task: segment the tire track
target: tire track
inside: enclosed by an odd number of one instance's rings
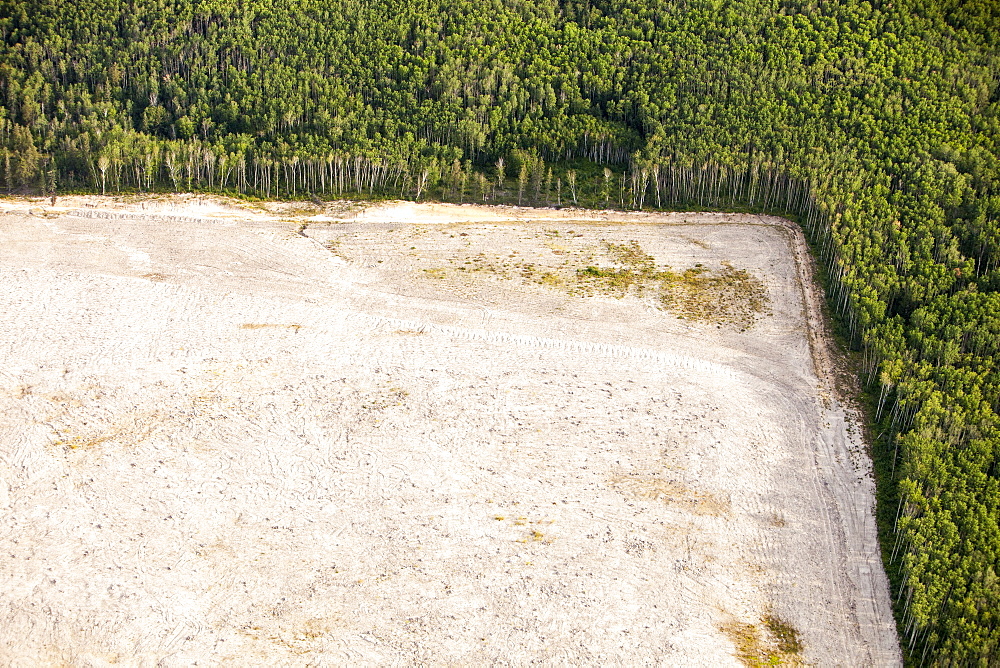
[[[715,374],[731,380],[744,375],[727,366],[684,355],[675,355],[647,348],[640,348],[616,344],[598,343],[568,339],[561,339],[528,335],[514,334],[497,330],[469,329],[412,320],[383,317],[360,312],[352,312],[347,316],[348,322],[361,322],[373,329],[408,330],[423,333],[432,333],[464,341],[478,341],[498,345],[505,345],[555,351],[568,354],[597,355],[614,359],[632,359],[660,365]]]

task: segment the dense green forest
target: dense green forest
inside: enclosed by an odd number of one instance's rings
[[[784,213],[802,222],[821,258],[831,300],[870,396],[883,543],[903,646],[913,664],[994,665],[1000,663],[1000,314],[1000,2],[978,0],[277,0],[0,0],[0,177],[8,192],[207,190],[267,197],[377,196],[626,208],[661,207],[750,208]]]

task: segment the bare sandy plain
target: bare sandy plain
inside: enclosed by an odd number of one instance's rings
[[[718,666],[773,661],[822,665],[896,665],[900,660],[875,533],[870,466],[853,416],[837,401],[801,233],[782,219],[716,214],[625,214],[438,205],[249,205],[185,196],[142,201],[88,198],[0,201],[0,655],[4,665],[387,665],[577,664]],[[635,284],[624,294],[607,278],[635,266],[661,278],[668,265],[710,302]],[[717,288],[701,278],[738,278]]]

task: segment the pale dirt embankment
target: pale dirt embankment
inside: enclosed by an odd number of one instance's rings
[[[0,199],[0,661],[9,665],[311,665],[508,663],[723,665],[771,658],[826,666],[895,665],[900,661],[875,534],[870,466],[856,427],[830,388],[826,349],[798,229],[778,219],[724,214],[618,214],[438,205],[248,205],[188,196],[141,201],[75,197],[49,202]]]

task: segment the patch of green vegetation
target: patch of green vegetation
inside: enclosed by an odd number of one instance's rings
[[[606,265],[582,264],[595,262],[595,258],[588,254],[594,249],[559,251],[565,259],[556,266],[547,266],[538,261],[510,260],[515,256],[490,258],[484,252],[468,259],[456,258],[449,260],[457,271],[483,272],[508,280],[516,280],[565,291],[580,298],[601,295],[623,298],[627,296],[651,298],[658,308],[687,320],[727,326],[742,330],[752,327],[758,318],[768,314],[770,301],[763,283],[747,271],[723,263],[720,269],[712,270],[699,264],[679,272],[665,265],[658,265],[654,257],[646,252],[638,242],[633,240],[622,244],[603,242]],[[423,269],[432,278],[446,278],[445,269]]]
[[[643,250],[636,240],[625,244],[605,243],[608,253],[619,266],[601,267],[590,265],[576,272],[577,282],[594,292],[621,297],[631,294],[641,296],[651,291],[657,295],[660,307],[685,319],[718,324],[726,324],[742,329],[752,326],[758,317],[769,313],[769,298],[762,282],[745,270],[735,268],[725,262],[718,272],[699,265],[679,273],[666,266],[658,266],[654,258]]]
[[[563,278],[557,274],[549,272],[542,273],[537,282],[540,284],[552,287],[560,287],[566,284]]]
[[[763,617],[763,621],[771,636],[775,641],[778,651],[784,654],[792,654],[796,655],[800,653],[802,649],[802,644],[798,636],[798,632],[791,624],[771,613]]]
[[[802,645],[798,638],[798,632],[788,623],[769,613],[763,617],[763,631],[758,625],[735,621],[723,625],[719,627],[736,647],[736,657],[743,665],[755,668],[766,666],[801,666],[805,664],[801,657]]]

